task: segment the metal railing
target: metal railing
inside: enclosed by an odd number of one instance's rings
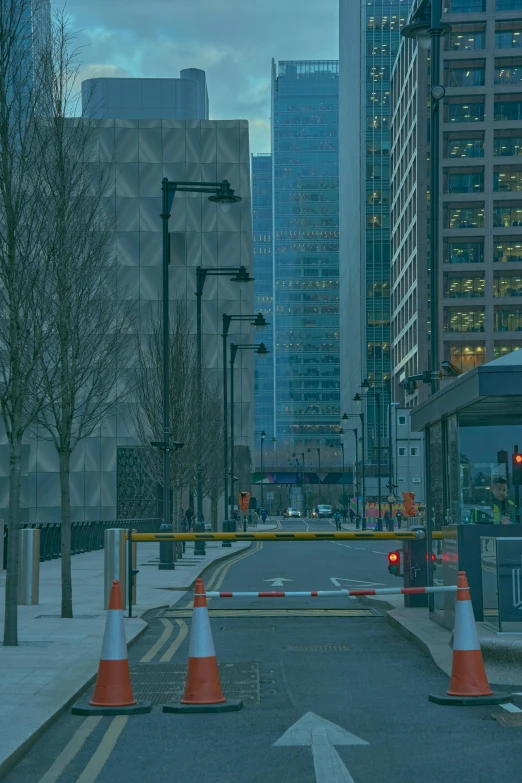
[[[71,554],[78,554],[103,549],[105,530],[111,528],[135,529],[138,533],[153,533],[159,530],[162,520],[153,518],[152,519],[132,520],[85,521],[71,522]],[[61,523],[24,523],[19,526],[23,529],[40,529],[40,562],[61,558]],[[7,544],[8,532],[6,524],[4,536],[4,568],[7,568]]]

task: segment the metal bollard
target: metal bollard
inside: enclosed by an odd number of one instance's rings
[[[113,580],[119,580],[122,597],[126,595],[127,574],[126,561],[126,539],[127,531],[124,529],[105,529],[104,542],[104,608],[108,609]]]
[[[40,551],[40,529],[20,529],[19,534],[19,568],[18,591],[18,605],[37,605],[39,601],[39,573]]]
[[[367,524],[366,517],[362,517],[361,522],[361,527],[363,531],[367,529]]]
[[[231,520],[228,520],[228,519],[223,521],[223,532],[233,532],[232,529],[231,524],[232,524]],[[231,541],[222,541],[222,547],[231,547],[232,543]]]
[[[206,556],[206,546],[205,541],[200,541],[196,540],[194,543],[194,555],[199,556]],[[205,533],[205,526],[204,522],[198,521],[194,523],[194,533]]]
[[[160,562],[158,568],[160,570],[174,570],[175,567],[174,562],[174,541],[161,541],[159,545],[159,554]],[[173,526],[168,524],[162,524],[160,527],[160,532],[173,532]]]

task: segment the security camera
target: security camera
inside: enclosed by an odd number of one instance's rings
[[[461,374],[461,370],[455,365],[450,361],[443,361],[441,364],[443,371],[446,376],[453,377],[457,377]]]

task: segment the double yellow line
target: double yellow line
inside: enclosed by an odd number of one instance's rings
[[[100,742],[76,783],[95,783],[113,751],[128,720],[128,716],[116,716],[111,721]],[[56,783],[70,763],[74,760],[101,721],[102,716],[92,716],[85,719],[49,769],[38,783]],[[258,551],[263,548],[263,542],[257,542],[252,547],[227,561],[217,568],[207,585],[207,589],[219,589],[232,565]],[[169,640],[175,628],[170,620],[161,618],[164,629],[159,638],[142,658],[140,662],[145,663],[150,662],[160,651]],[[169,662],[175,654],[185,639],[188,633],[188,627],[184,620],[176,618],[175,623],[179,629],[175,638],[160,659],[160,663]],[[191,600],[187,606],[193,605]]]

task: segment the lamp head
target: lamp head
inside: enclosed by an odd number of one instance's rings
[[[266,434],[263,430],[260,435],[262,441],[263,440],[264,440],[266,436]]]
[[[230,278],[232,282],[237,282],[241,283],[248,282],[253,282],[254,279],[251,277],[246,267],[242,265],[238,269],[234,277]]]
[[[365,379],[364,379],[361,385],[361,389],[362,388],[368,389],[372,387],[371,386],[370,382],[367,378]]]
[[[267,354],[268,356],[269,351],[264,343],[262,341],[257,348],[256,353],[260,358],[265,358]]]
[[[253,322],[254,327],[259,331],[262,332],[267,324],[268,323],[261,312],[259,313],[258,313],[254,321]]]
[[[241,197],[234,195],[234,191],[227,180],[223,180],[218,191],[209,197],[209,201],[218,203],[219,207],[222,212],[227,212],[232,204],[242,201]]]
[[[356,393],[353,398],[353,401],[357,402],[361,402],[361,395],[358,393]]]

